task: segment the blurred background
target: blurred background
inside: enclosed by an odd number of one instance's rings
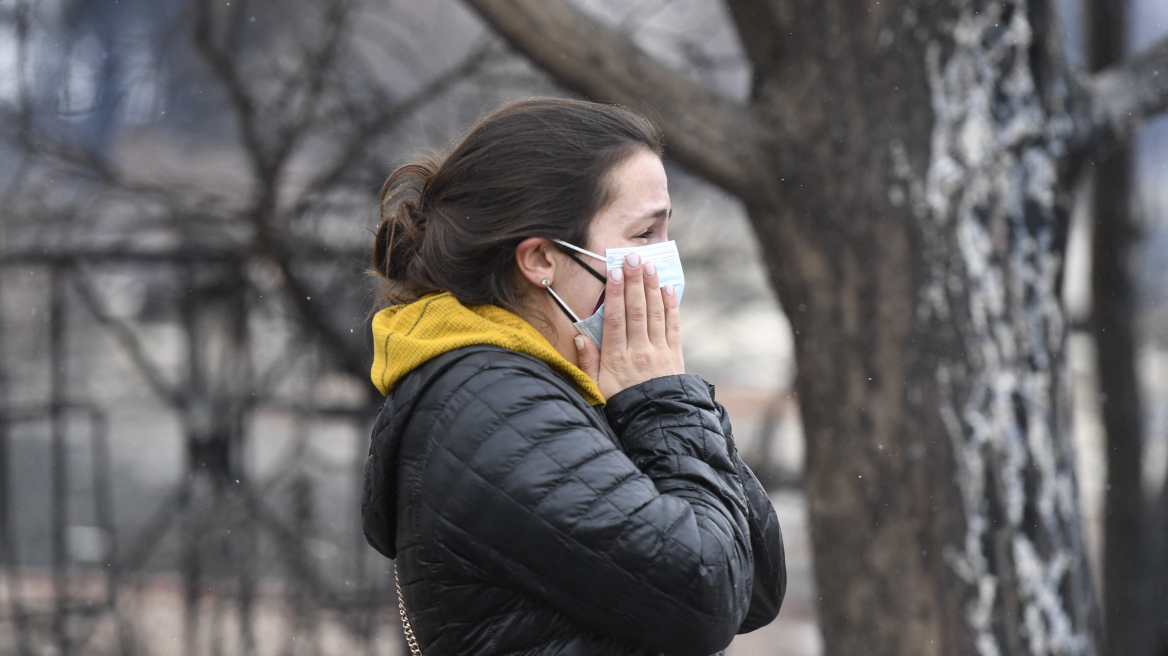
[[[368,318],[378,302],[378,285],[367,273],[378,189],[387,174],[417,151],[443,148],[490,109],[515,98],[570,94],[495,35],[471,10],[455,0],[0,0],[0,654],[405,654],[390,562],[368,548],[361,533],[358,500],[368,436],[381,399],[369,382]],[[673,164],[667,166],[675,211],[670,234],[679,243],[689,282],[683,314],[687,369],[714,383],[735,424],[739,447],[771,492],[786,536],[790,587],[779,621],[732,644],[728,654],[816,655],[822,653],[801,477],[803,451],[790,326],[767,280],[755,236],[739,200]],[[1168,119],[1148,123],[1135,140],[1131,183],[1125,187],[1137,235],[1126,262],[1135,301],[1134,344],[1140,390],[1146,488],[1159,490],[1168,464]],[[692,79],[734,100],[750,94],[750,66],[722,3],[698,0],[580,0],[574,4]],[[1092,328],[1092,186],[1082,184],[1072,223],[1064,296],[1071,319],[1078,471],[1089,548],[1098,577],[1104,483],[1100,396]],[[1129,0],[1129,50],[1136,50],[1168,35],[1168,2]],[[1086,65],[1085,8],[1078,0],[1059,1],[1070,61]]]

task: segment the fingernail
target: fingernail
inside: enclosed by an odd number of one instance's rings
[[[623,274],[622,269],[618,268],[612,271],[612,278],[614,282],[621,282],[623,279]]]
[[[675,292],[673,285],[669,284],[668,284],[664,286],[665,293],[670,296],[674,296]]]
[[[638,254],[634,253],[630,253],[626,258],[628,265],[635,268],[640,265],[640,258]]]
[[[645,266],[645,273],[650,276],[656,275],[656,269],[654,263],[647,263]]]
[[[577,351],[583,351],[585,347],[584,338],[578,335],[574,337],[574,341]]]

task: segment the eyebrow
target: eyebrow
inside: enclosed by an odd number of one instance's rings
[[[650,218],[654,219],[663,218],[670,218],[672,211],[671,207],[667,209],[665,208],[658,209],[645,214],[640,217],[642,219]]]

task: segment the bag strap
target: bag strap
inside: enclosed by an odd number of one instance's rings
[[[407,614],[399,578],[396,562],[394,567],[395,583],[399,602],[398,606],[400,615],[403,625],[406,641],[412,656],[422,656],[422,654]]]

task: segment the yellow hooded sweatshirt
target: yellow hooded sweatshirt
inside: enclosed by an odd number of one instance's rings
[[[464,306],[448,292],[426,296],[412,303],[393,306],[377,312],[372,323],[375,357],[371,370],[372,383],[385,395],[408,373],[433,358],[450,351],[472,345],[492,345],[531,355],[540,359],[572,381],[583,397],[592,405],[603,405],[605,400],[595,382],[556,351],[543,335],[528,322],[511,312],[493,305]]]

